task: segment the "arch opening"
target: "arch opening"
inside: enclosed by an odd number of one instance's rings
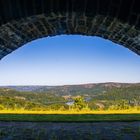
[[[128,83],[133,83],[139,82],[139,77],[137,76],[139,72],[139,67],[140,63],[139,60],[139,56],[138,56],[131,52],[123,46],[112,42],[110,40],[104,39],[100,37],[95,36],[95,37],[90,36],[76,35],[57,35],[59,36],[41,38],[30,42],[24,45],[19,49],[18,49],[3,59],[0,64],[2,74],[1,81],[1,85],[5,80],[5,85],[62,85],[92,83],[118,82],[123,83],[121,82]],[[12,82],[12,80],[17,82]]]
[[[18,110],[22,112],[26,111],[28,112],[32,111],[36,112],[41,111],[44,113],[50,111],[54,113],[59,112],[67,113],[69,112],[73,113],[78,111],[81,112],[85,109],[85,112],[104,111],[114,111],[118,113],[120,111],[127,111],[135,109],[138,113],[140,104],[139,99],[140,83],[128,83],[132,77],[136,80],[133,81],[140,80],[138,76],[140,69],[140,64],[139,57],[124,47],[107,40],[97,37],[70,35],[66,36],[59,36],[41,39],[28,43],[16,51],[14,52],[18,54],[16,57],[12,57],[13,53],[0,62],[0,76],[1,74],[0,85],[2,80],[6,82],[3,78],[7,77],[7,81],[11,81],[17,80],[16,84],[11,83],[9,86],[0,86],[0,99],[1,103],[0,110],[2,111],[7,108],[14,112]],[[109,79],[121,77],[121,81],[129,77],[128,82],[111,80]],[[6,68],[6,63],[9,63],[9,67]],[[104,79],[105,81],[94,81],[98,80]],[[10,101],[10,105],[5,103]],[[33,78],[37,76],[38,79]],[[34,82],[38,80],[38,83]],[[77,107],[77,101],[79,105]],[[24,78],[19,78],[21,76]],[[95,80],[90,81],[91,79]],[[28,83],[30,79],[30,83]]]

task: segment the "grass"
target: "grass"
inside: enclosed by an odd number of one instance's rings
[[[117,111],[82,111],[78,112],[66,111],[12,111],[8,110],[10,111],[1,111],[0,114],[0,121],[27,121],[44,122],[95,122],[112,121],[140,121],[140,112],[138,111],[123,110]]]
[[[74,115],[70,114],[66,115],[67,114],[47,114],[49,115],[43,114],[36,114],[38,115],[32,114],[1,114],[0,117],[0,121],[27,121],[44,122],[89,122],[87,121],[91,122],[91,121],[95,122],[112,121],[140,121],[140,114],[72,114]]]
[[[20,109],[16,110],[2,110],[1,109],[0,114],[41,114],[39,115],[44,114],[65,114],[63,115],[72,114],[140,114],[140,110],[135,109],[119,110],[79,110],[81,111],[73,110],[66,110],[64,111],[60,110],[56,110],[40,111],[32,111]]]

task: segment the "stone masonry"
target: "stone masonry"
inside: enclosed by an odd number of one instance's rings
[[[15,2],[13,4],[13,0],[1,0],[0,3],[0,59],[1,59],[8,54],[17,49],[23,45],[33,40],[40,38],[49,36],[53,36],[63,34],[79,34],[89,36],[99,36],[103,38],[108,39],[118,44],[124,45],[127,48],[140,55],[140,9],[138,4],[138,0],[27,0],[14,0]]]

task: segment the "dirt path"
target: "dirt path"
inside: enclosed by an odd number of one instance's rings
[[[99,122],[93,123],[61,123],[33,122],[0,122],[0,140],[50,140],[140,140],[140,122],[112,122],[106,123],[108,122],[98,123]]]

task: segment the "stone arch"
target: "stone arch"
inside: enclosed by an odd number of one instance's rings
[[[30,1],[26,0],[20,1],[14,0],[17,2],[13,4],[12,0],[1,0],[0,4],[4,7],[0,11],[1,12],[0,19],[0,59],[30,41],[40,38],[49,36],[53,36],[63,34],[79,34],[93,36],[99,36],[125,46],[139,55],[140,55],[140,27],[139,23],[140,19],[140,11],[138,6],[137,8],[138,0],[103,0],[105,1],[99,0],[39,0],[41,1],[33,0]],[[7,1],[9,8],[6,12],[5,4],[7,3],[3,1]],[[126,3],[132,4],[126,7]]]

